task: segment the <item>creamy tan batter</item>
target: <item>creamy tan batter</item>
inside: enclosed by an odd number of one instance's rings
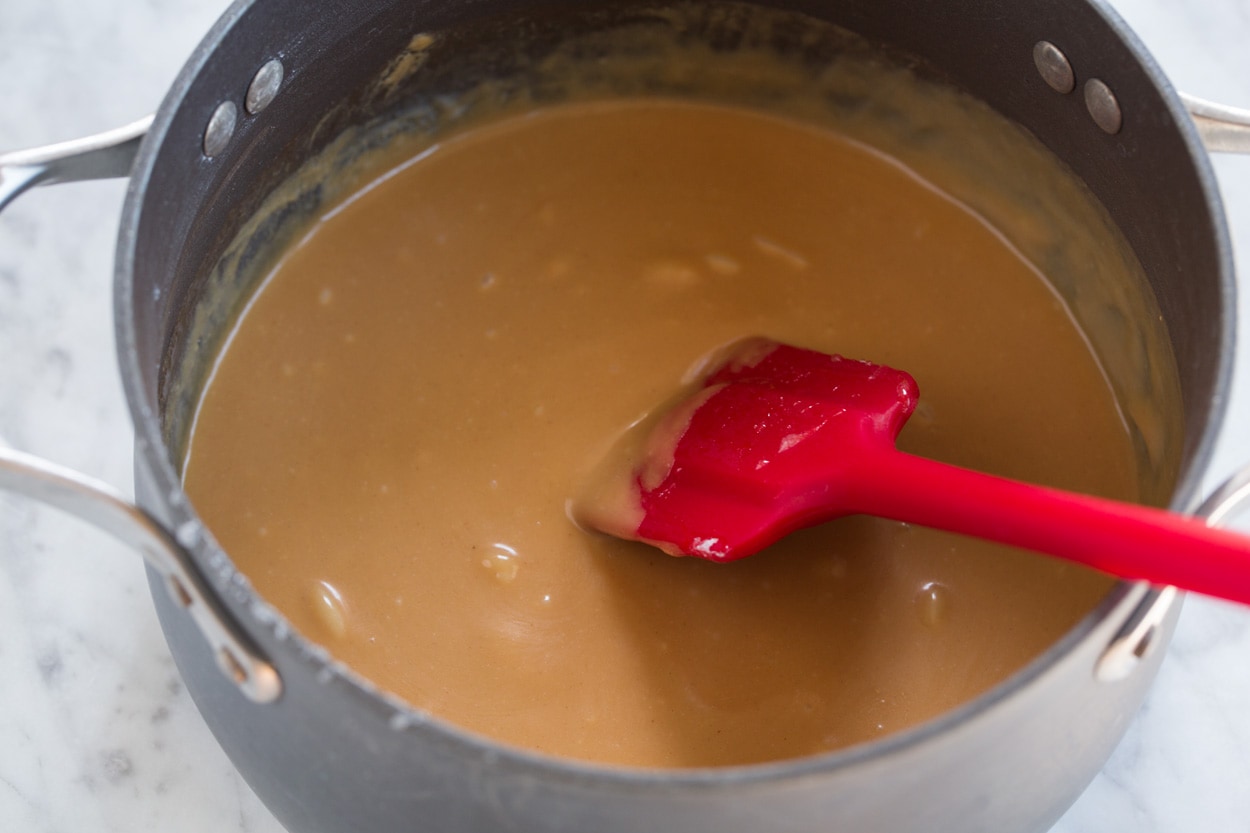
[[[757,334],[906,369],[919,381],[923,402],[899,439],[902,449],[1013,477],[1124,499],[1137,497],[1136,458],[1107,383],[1063,305],[1033,269],[980,220],[888,159],[826,131],[746,111],[687,103],[622,102],[560,106],[462,133],[328,213],[271,275],[237,326],[202,400],[185,473],[187,489],[217,538],[259,589],[308,636],[365,675],[419,707],[485,736],[555,755],[628,765],[675,767],[733,764],[806,755],[882,736],[945,711],[1003,679],[1053,642],[1106,594],[1110,580],[1061,562],[890,522],[855,517],[803,532],[750,559],[721,566],[585,533],[567,519],[566,505],[619,434],[675,389],[695,359],[732,340]]]

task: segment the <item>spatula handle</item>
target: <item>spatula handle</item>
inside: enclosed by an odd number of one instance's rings
[[[862,468],[865,473],[854,498],[856,511],[982,538],[1071,560],[1122,577],[1147,581],[1250,604],[1250,537],[1206,526],[1203,520],[1170,512],[1047,488],[973,471],[896,451],[889,451]]]

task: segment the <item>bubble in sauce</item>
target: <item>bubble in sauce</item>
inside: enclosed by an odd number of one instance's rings
[[[950,604],[950,590],[944,584],[934,581],[923,583],[915,597],[914,601],[918,615],[923,623],[931,627],[936,627],[942,624],[948,617]]]
[[[519,573],[520,561],[519,554],[515,548],[502,543],[494,543],[490,554],[481,560],[481,565],[486,569],[492,572],[497,580],[506,584],[513,582]]]
[[[318,621],[331,636],[338,638],[345,636],[347,628],[347,607],[338,589],[327,581],[321,580],[312,585],[311,600]]]

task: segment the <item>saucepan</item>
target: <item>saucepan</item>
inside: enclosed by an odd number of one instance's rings
[[[378,116],[405,96],[428,95],[507,71],[518,50],[539,50],[568,28],[629,18],[662,4],[557,0],[366,0],[308,8],[292,0],[239,0],[193,53],[154,118],[90,139],[0,157],[0,206],[32,184],[109,176],[131,176],[116,250],[115,327],[122,376],[135,425],[136,504],[76,474],[15,451],[0,450],[0,487],[70,511],[117,536],[145,555],[155,604],[173,656],[201,713],[238,769],[282,823],[294,831],[507,830],[724,830],[1037,831],[1053,823],[1103,764],[1152,680],[1179,613],[1178,593],[1122,581],[1096,610],[1037,660],[996,688],[950,714],[878,742],[797,761],[730,768],[663,772],[591,766],[529,754],[468,735],[378,690],[296,632],[249,584],[206,530],[182,490],[168,426],[170,379],[187,350],[189,320],[211,266],[276,185],[344,130]],[[1233,479],[1200,504],[1199,488],[1225,408],[1233,353],[1234,284],[1229,242],[1206,150],[1250,150],[1247,114],[1179,96],[1119,19],[1096,0],[926,2],[919,0],[771,0],[767,3],[843,26],[967,91],[1031,132],[1073,170],[1105,206],[1144,267],[1168,331],[1180,375],[1184,422],[1181,469],[1170,505],[1221,522],[1250,493],[1250,475]],[[422,32],[452,45],[393,90],[378,95],[376,80]]]

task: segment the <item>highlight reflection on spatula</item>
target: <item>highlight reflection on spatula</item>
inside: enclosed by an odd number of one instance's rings
[[[688,393],[634,428],[602,466],[595,484],[573,511],[579,523],[619,537],[650,543],[673,555],[692,555],[714,561],[731,561],[753,554],[795,530],[850,514],[868,514],[969,535],[1068,559],[1122,577],[1149,581],[1250,604],[1250,538],[1206,526],[1201,520],[1169,512],[1061,491],[977,472],[898,451],[895,440],[918,402],[918,387],[909,373],[756,338],[731,347]]]

